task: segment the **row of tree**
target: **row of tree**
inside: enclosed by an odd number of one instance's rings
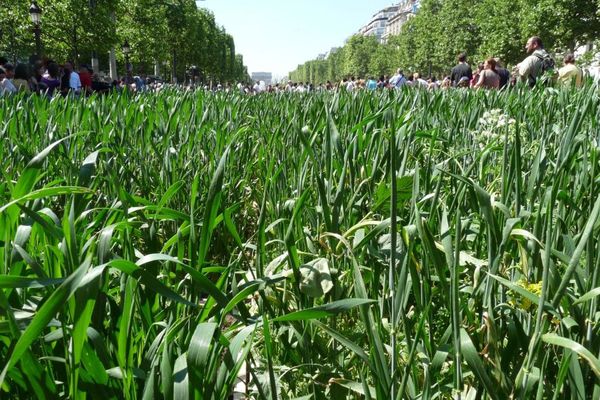
[[[379,43],[375,37],[351,36],[344,46],[331,52],[326,59],[313,60],[301,65],[289,75],[291,80],[316,82],[335,81],[351,76],[360,77],[389,75],[399,67],[411,72],[416,71],[426,75],[447,75],[454,64],[459,53],[466,51],[474,61],[481,61],[490,56],[499,57],[508,65],[515,65],[525,57],[524,45],[528,37],[538,34],[543,40],[546,48],[557,54],[570,51],[599,37],[600,33],[600,0],[422,0],[418,13],[404,24],[399,35],[393,36],[384,44]]]
[[[43,11],[41,25],[42,55],[56,61],[73,60],[77,63],[90,63],[93,57],[99,59],[101,70],[109,70],[109,53],[113,48],[122,73],[125,69],[125,54],[120,50],[126,40],[130,45],[129,59],[136,73],[153,74],[155,65],[159,66],[163,75],[171,74],[181,80],[187,76],[194,65],[202,80],[227,81],[248,81],[249,77],[241,55],[235,53],[234,39],[223,28],[217,25],[213,14],[205,9],[199,9],[194,0],[39,0],[38,4]],[[30,0],[12,0],[10,6],[0,7],[0,53],[13,60],[26,60],[36,52],[32,23],[29,17]]]

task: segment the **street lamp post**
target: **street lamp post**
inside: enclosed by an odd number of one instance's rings
[[[36,46],[36,55],[41,57],[41,20],[42,10],[34,0],[31,4],[29,11],[30,16],[34,26],[34,30]]]
[[[127,40],[123,43],[122,48],[122,50],[125,56],[126,72],[129,72],[130,70],[129,56],[130,50],[130,46]]]

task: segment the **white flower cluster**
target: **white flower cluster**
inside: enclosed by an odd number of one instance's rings
[[[505,128],[510,129],[508,137],[510,141],[513,135],[510,134],[514,129],[516,123],[515,119],[512,118],[501,109],[494,109],[486,112],[479,120],[480,129],[472,133],[482,149],[488,144],[498,141],[504,141],[506,134]]]

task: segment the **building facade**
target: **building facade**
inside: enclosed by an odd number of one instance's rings
[[[391,36],[399,34],[402,26],[409,19],[417,13],[420,5],[420,0],[403,0],[393,5],[385,8],[373,15],[369,22],[360,29],[358,34],[365,36],[371,35],[376,36],[379,42],[384,43]]]
[[[270,72],[252,72],[251,77],[252,81],[256,82],[257,81],[264,81],[266,85],[270,85],[272,82],[272,73]]]
[[[386,30],[386,26],[388,22],[388,20],[397,14],[401,6],[396,5],[392,5],[381,10],[374,14],[370,21],[364,26],[359,30],[359,34],[365,36],[376,36],[380,42]]]
[[[398,10],[396,14],[389,18],[386,25],[385,30],[382,36],[382,42],[386,42],[392,36],[399,35],[401,31],[402,26],[412,17],[417,13],[419,6],[419,0],[404,0],[398,4]]]

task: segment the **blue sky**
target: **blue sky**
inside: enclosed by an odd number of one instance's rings
[[[344,41],[369,20],[372,15],[380,9],[393,4],[395,0],[206,0],[197,2],[198,6],[211,10],[215,15],[217,23],[225,27],[226,31],[234,37],[236,45],[236,52],[242,54],[250,72],[264,71],[272,72],[279,77],[285,76],[299,64],[314,58],[334,47],[343,45]]]

